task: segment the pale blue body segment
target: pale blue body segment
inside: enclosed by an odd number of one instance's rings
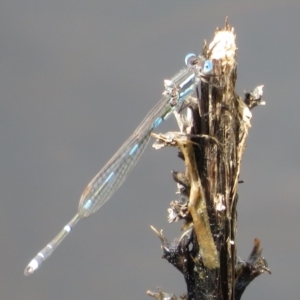
[[[107,201],[126,179],[128,175],[142,155],[150,138],[151,132],[161,124],[174,111],[179,109],[184,101],[192,92],[203,76],[210,74],[213,69],[213,65],[211,61],[202,59],[201,57],[197,57],[193,54],[188,54],[185,60],[187,68],[177,73],[172,79],[164,81],[165,85],[165,89],[162,99],[153,107],[133,133],[100,171],[85,188],[79,202],[77,214],[73,218],[46,247],[45,247],[33,258],[25,269],[24,274],[27,275],[31,274],[49,257],[80,219],[87,217],[94,213]]]

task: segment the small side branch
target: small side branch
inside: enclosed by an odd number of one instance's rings
[[[254,246],[252,251],[247,261],[245,261],[238,259],[235,270],[236,272],[235,296],[235,300],[240,300],[242,295],[247,287],[251,282],[253,280],[260,275],[264,273],[272,274],[265,259],[261,256],[262,252],[262,248],[260,246],[260,240],[255,238],[254,242]]]

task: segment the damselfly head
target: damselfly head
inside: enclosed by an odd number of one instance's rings
[[[190,53],[186,55],[185,59],[185,63],[187,67],[192,67],[199,72],[200,71],[202,75],[208,75],[212,73],[213,69],[213,62],[210,60],[206,60],[201,56],[202,57],[197,57],[196,54],[192,53]]]

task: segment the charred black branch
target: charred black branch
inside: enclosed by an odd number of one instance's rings
[[[188,112],[186,116],[174,113],[181,132],[170,132],[166,134],[152,134],[157,139],[153,147],[158,149],[168,146],[179,148],[179,157],[185,161],[185,172],[172,172],[173,179],[177,184],[179,199],[171,202],[168,217],[169,222],[184,220],[183,233],[180,238],[170,243],[164,236],[162,232],[152,228],[161,240],[163,255],[173,266],[183,274],[187,287],[186,300],[195,300],[239,300],[245,289],[254,278],[263,273],[270,273],[265,259],[261,257],[261,251],[259,240],[255,240],[255,246],[248,260],[244,261],[237,258],[235,240],[236,236],[237,218],[238,184],[244,181],[239,180],[242,158],[245,148],[248,131],[251,126],[252,110],[256,106],[266,104],[262,99],[263,91],[263,85],[258,86],[249,92],[245,92],[244,100],[235,93],[236,71],[236,54],[235,35],[233,29],[226,22],[225,29],[216,31],[213,41],[208,45],[204,45],[203,56],[214,63],[214,73],[203,79],[196,90],[196,98],[191,97],[185,102]],[[160,292],[149,294],[157,299],[178,299],[173,295]]]

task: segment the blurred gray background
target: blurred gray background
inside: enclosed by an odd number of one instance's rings
[[[169,239],[178,236],[180,224],[167,224],[167,209],[170,201],[176,198],[175,187],[170,174],[171,169],[182,170],[184,165],[176,158],[176,149],[156,151],[149,145],[142,158],[125,183],[105,206],[93,216],[80,222],[72,233],[47,262],[33,276],[25,277],[22,272],[29,261],[63,226],[76,212],[79,198],[85,186],[131,133],[160,97],[163,90],[163,79],[170,78],[184,66],[184,56],[190,52],[201,52],[203,39],[211,40],[216,26],[223,27],[226,15],[237,33],[238,61],[237,93],[241,94],[259,84],[265,84],[264,95],[268,105],[255,109],[240,178],[246,181],[240,188],[238,235],[238,254],[246,259],[252,248],[254,237],[261,238],[264,254],[274,274],[260,276],[247,289],[243,299],[299,299],[299,216],[299,126],[299,53],[300,1],[288,1],[149,1],[69,1],[5,0],[0,3],[0,197],[0,298],[9,300],[22,299],[39,300],[62,299],[66,300],[97,299],[150,299],[145,293],[147,289],[155,290],[158,285],[165,291],[180,295],[186,290],[182,275],[161,258],[160,242],[148,225],[163,229]],[[163,132],[177,128],[174,119],[170,119],[156,131]]]

